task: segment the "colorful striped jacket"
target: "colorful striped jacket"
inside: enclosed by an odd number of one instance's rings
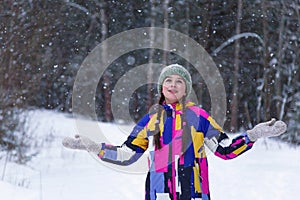
[[[235,158],[251,148],[253,144],[248,138],[247,134],[242,134],[232,140],[228,140],[229,138],[222,129],[211,117],[206,111],[189,101],[186,105],[185,113],[188,129],[190,133],[183,134],[191,134],[191,140],[184,154],[182,154],[182,122],[182,110],[180,104],[169,105],[165,105],[158,123],[160,131],[162,148],[160,149],[155,148],[153,144],[153,132],[155,129],[155,123],[157,123],[157,113],[151,113],[144,116],[136,125],[127,139],[122,146],[115,146],[104,144],[99,156],[102,160],[120,165],[128,165],[134,162],[148,149],[149,151],[149,170],[146,181],[146,189],[145,200],[152,200],[159,199],[160,196],[167,196],[167,199],[176,200],[183,200],[196,199],[209,200],[210,196],[208,174],[208,165],[205,150],[206,146],[217,156],[225,160]]]

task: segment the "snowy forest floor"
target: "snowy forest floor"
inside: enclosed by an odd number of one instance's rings
[[[10,200],[80,200],[85,199],[90,200],[109,199],[140,200],[144,199],[144,184],[146,173],[141,173],[137,174],[120,172],[110,167],[105,166],[93,158],[89,153],[82,151],[74,151],[66,149],[61,145],[61,141],[64,136],[70,136],[76,134],[76,128],[74,120],[68,115],[63,114],[50,111],[39,110],[31,113],[30,118],[30,124],[31,130],[37,140],[44,141],[44,145],[40,150],[39,154],[35,157],[26,165],[19,165],[11,162],[5,163],[5,152],[1,152],[2,158],[0,161],[0,171],[2,179],[0,181],[0,191],[1,199]],[[298,192],[300,185],[300,148],[291,146],[285,143],[272,139],[266,139],[264,140],[259,140],[254,146],[252,150],[233,160],[227,161],[222,160],[208,153],[210,169],[210,182],[211,196],[213,200],[254,200],[283,200],[281,199],[294,200],[299,199]],[[126,135],[117,133],[118,129],[115,124],[99,123],[103,131],[118,137],[109,137],[113,144],[118,145],[126,138]]]

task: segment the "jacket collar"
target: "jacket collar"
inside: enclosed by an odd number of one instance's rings
[[[182,104],[181,104],[178,102],[170,104],[166,104],[164,101],[163,106],[166,111],[173,110],[177,111],[182,110]],[[187,101],[185,104],[185,106],[186,108],[192,106],[193,106],[196,104],[190,101]]]

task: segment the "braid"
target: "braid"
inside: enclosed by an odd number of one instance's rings
[[[162,112],[162,108],[161,108],[163,104],[163,103],[165,100],[165,98],[163,94],[162,93],[158,104],[157,115],[157,117],[155,125],[154,138],[154,145],[157,149],[161,149],[162,145],[161,147],[160,137],[161,135],[159,126],[160,122],[160,120]]]

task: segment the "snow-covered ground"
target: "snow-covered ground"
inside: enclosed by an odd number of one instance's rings
[[[142,200],[144,196],[144,187],[145,173],[131,173],[144,171],[144,168],[127,168],[122,172],[118,169],[105,165],[86,152],[66,149],[61,145],[61,141],[64,136],[70,136],[78,133],[78,124],[70,116],[50,111],[36,111],[31,114],[30,122],[31,130],[37,139],[45,141],[52,137],[52,142],[45,142],[40,154],[33,159],[25,166],[9,163],[5,164],[5,155],[0,162],[0,174],[2,178],[0,182],[0,198],[6,200],[94,200],[105,199]],[[286,144],[268,139],[258,141],[252,150],[236,159],[229,161],[224,161],[209,154],[211,196],[213,200],[280,200],[284,199],[291,200],[299,200],[298,191],[300,187],[300,148],[290,147]],[[81,120],[80,126],[92,127],[97,124],[110,142],[119,145],[126,137],[125,133],[132,127],[113,124],[106,124]],[[94,135],[98,133],[87,133]]]

